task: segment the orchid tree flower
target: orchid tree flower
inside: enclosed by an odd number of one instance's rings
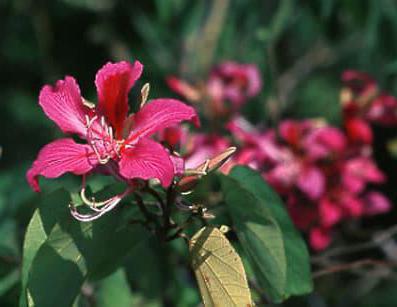
[[[186,81],[173,76],[168,76],[166,81],[171,90],[180,95],[194,104],[202,104],[203,112],[210,118],[219,118],[228,117],[238,113],[242,106],[250,99],[258,95],[262,88],[262,81],[261,74],[258,68],[255,64],[245,64],[229,61],[225,61],[213,67],[209,75],[207,80],[191,84]]]
[[[341,92],[341,101],[343,113],[346,121],[356,120],[350,124],[355,126],[350,128],[356,129],[356,133],[360,133],[363,140],[372,141],[372,136],[369,135],[370,129],[369,124],[371,123],[387,127],[393,127],[397,125],[397,99],[380,88],[375,80],[369,75],[365,73],[353,70],[346,70],[342,75],[342,79],[344,86]]]
[[[175,166],[169,152],[159,143],[150,138],[157,131],[173,126],[185,120],[191,121],[198,125],[199,121],[194,109],[177,100],[164,98],[154,99],[145,104],[148,93],[148,86],[143,86],[141,106],[137,113],[129,115],[128,93],[142,74],[143,66],[138,60],[133,63],[123,61],[115,63],[108,62],[98,71],[95,80],[98,97],[98,105],[87,102],[81,95],[79,87],[75,79],[69,76],[56,82],[55,86],[45,85],[42,89],[39,96],[39,103],[47,117],[54,121],[64,133],[77,135],[82,143],[77,143],[73,138],[69,137],[62,138],[46,145],[40,151],[37,158],[27,173],[27,181],[36,192],[40,191],[38,176],[49,178],[56,178],[68,172],[78,175],[84,175],[101,167],[119,179],[132,183],[134,179],[158,179],[164,188],[171,184],[175,174]],[[111,205],[121,197],[105,202],[105,206]]]
[[[211,72],[207,85],[209,93],[215,100],[224,101],[230,101],[235,109],[239,109],[248,99],[258,95],[262,87],[262,82],[260,73],[256,65],[252,64],[243,64],[227,61],[216,66]]]

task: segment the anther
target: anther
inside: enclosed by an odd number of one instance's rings
[[[149,95],[150,87],[150,85],[151,84],[148,83],[144,84],[144,85],[141,90],[141,97],[140,108],[142,108],[145,104]]]

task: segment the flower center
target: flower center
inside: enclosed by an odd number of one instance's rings
[[[97,157],[100,164],[106,164],[110,160],[120,156],[120,149],[125,140],[115,140],[114,135],[113,128],[107,124],[105,119],[102,115],[99,119],[97,115],[96,115],[90,118],[86,115],[87,137],[86,136],[87,142],[91,147]]]

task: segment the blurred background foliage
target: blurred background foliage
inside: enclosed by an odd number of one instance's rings
[[[382,88],[397,95],[397,2],[392,0],[276,0],[260,1],[231,0],[199,1],[175,0],[138,1],[104,0],[57,0],[53,1],[27,0],[0,0],[0,144],[2,149],[0,183],[0,306],[16,306],[19,292],[20,264],[23,235],[37,199],[25,182],[26,169],[42,146],[61,133],[45,117],[37,103],[38,92],[44,83],[52,83],[66,75],[75,76],[86,98],[95,100],[94,75],[107,60],[138,59],[146,66],[138,88],[145,82],[151,82],[151,97],[176,96],[167,87],[164,80],[167,75],[174,74],[195,82],[205,79],[210,68],[216,63],[226,60],[257,64],[262,73],[265,87],[255,103],[248,104],[244,111],[251,120],[270,125],[285,117],[323,117],[336,124],[340,123],[339,92],[341,87],[340,76],[345,69],[355,69],[368,72],[380,82]],[[173,297],[172,306],[197,306],[199,298],[193,284],[186,284],[186,272],[177,265],[167,268],[162,265],[162,259],[144,258],[139,266],[128,264],[121,270],[95,285],[83,288],[84,301],[76,304],[107,306],[171,306],[167,300],[159,301],[159,297]],[[353,301],[356,306],[393,306],[397,300],[396,283],[383,281],[381,276],[371,276],[371,281],[360,279],[341,289],[348,280],[344,274],[334,277],[315,280],[316,292],[308,297],[296,299],[285,305],[320,306],[349,306]],[[396,163],[386,149],[386,141],[396,136],[394,130],[383,128],[376,131],[376,155],[381,166],[389,176],[389,183],[385,188],[392,200],[396,199]],[[375,220],[387,226],[395,222],[395,209],[387,217]],[[144,255],[147,248],[161,248],[145,242],[134,252]],[[75,184],[70,177],[59,181],[58,185]],[[174,275],[173,285],[167,287],[166,276]]]

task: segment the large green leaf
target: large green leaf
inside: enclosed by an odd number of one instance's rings
[[[277,303],[293,295],[298,295],[309,293],[312,289],[312,283],[310,275],[309,258],[306,246],[300,235],[294,227],[277,194],[265,183],[260,174],[246,167],[237,166],[233,169],[230,175],[222,177],[222,187],[229,210],[239,239],[259,282],[271,299]]]
[[[253,305],[244,268],[240,258],[228,240],[218,228],[211,226],[206,226],[198,231],[190,240],[189,247],[193,266],[205,307],[228,306],[246,306],[248,307]]]
[[[167,278],[167,270],[169,270],[169,266],[167,264],[167,246],[156,238],[153,236],[146,240],[141,240],[136,244],[126,260],[124,264],[126,275],[133,288],[137,289],[145,298],[153,300],[157,299],[162,296],[169,281]],[[142,255],[146,255],[143,258]]]
[[[62,205],[57,204],[67,204],[69,200],[69,196],[67,192],[63,190],[58,190],[45,196],[38,209],[34,213],[28,226],[25,236],[23,250],[23,256],[21,286],[20,307],[27,306],[26,298],[27,298],[26,288],[27,284],[29,271],[34,258],[41,245],[43,245],[56,222],[57,218],[63,210]],[[45,216],[45,220],[41,218]]]
[[[71,306],[79,292],[83,282],[87,279],[96,279],[106,276],[117,268],[122,262],[136,242],[146,239],[147,233],[138,225],[131,226],[123,221],[123,210],[115,210],[95,222],[83,223],[74,220],[70,214],[68,207],[69,197],[68,192],[58,191],[47,196],[34,215],[29,225],[25,239],[24,250],[24,260],[22,276],[22,288],[21,306],[25,306],[27,297],[30,306]]]

